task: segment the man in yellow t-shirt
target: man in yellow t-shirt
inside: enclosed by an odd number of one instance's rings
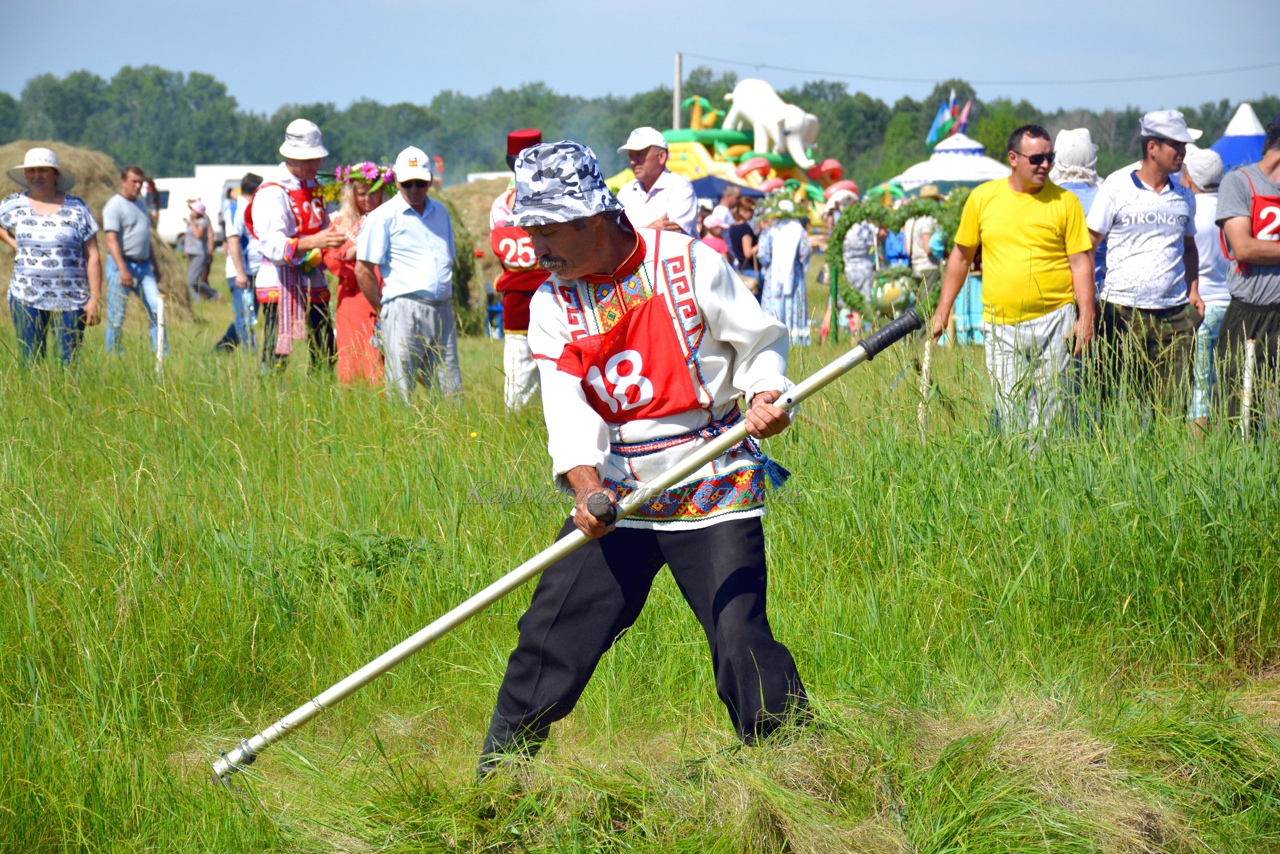
[[[1060,407],[1060,392],[1072,353],[1080,354],[1093,338],[1096,310],[1091,242],[1078,197],[1047,180],[1055,157],[1048,131],[1037,125],[1025,125],[1011,133],[1006,151],[1013,174],[978,186],[965,203],[932,325],[935,339],[945,330],[949,314],[979,246],[983,253],[983,324],[987,364],[996,400],[996,414],[1003,429],[1018,431],[1046,427]]]

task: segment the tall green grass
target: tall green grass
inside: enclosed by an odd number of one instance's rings
[[[808,403],[795,428],[771,442],[771,453],[796,473],[767,516],[773,628],[796,655],[821,726],[785,732],[766,746],[740,749],[716,697],[701,631],[668,576],[661,576],[642,618],[603,662],[581,703],[532,766],[476,786],[473,766],[528,590],[517,593],[267,753],[227,791],[210,785],[210,760],[417,629],[548,542],[567,509],[550,489],[540,412],[503,413],[500,344],[463,340],[465,401],[454,406],[425,395],[409,409],[371,390],[338,388],[296,364],[280,379],[262,380],[253,360],[210,352],[226,311],[198,306],[201,324],[173,330],[173,354],[158,380],[139,327],[129,326],[128,355],[108,360],[94,330],[77,368],[17,367],[11,325],[0,331],[0,668],[0,851],[1256,851],[1280,848],[1280,723],[1277,451],[1273,442],[1247,446],[1223,430],[1194,445],[1179,418],[1147,423],[1122,408],[1097,431],[1055,433],[1031,454],[1024,439],[988,436],[980,350],[939,351],[928,439],[916,431],[917,380],[907,348],[895,348]],[[833,347],[796,351],[791,374],[801,377],[836,355]]]

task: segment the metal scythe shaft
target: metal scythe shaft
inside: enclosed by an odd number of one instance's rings
[[[346,677],[265,729],[223,754],[212,764],[216,779],[226,782],[231,775],[253,762],[262,751],[374,680],[392,668],[537,576],[557,561],[584,545],[589,539],[584,533],[574,530],[411,636]],[[788,411],[863,361],[867,361],[911,332],[921,328],[921,321],[912,309],[905,313],[788,391],[774,404]],[[747,435],[745,422],[739,424],[711,441],[698,452],[621,500],[616,508],[618,518],[629,516],[658,494],[683,480],[745,439]]]

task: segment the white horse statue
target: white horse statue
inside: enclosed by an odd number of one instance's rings
[[[796,106],[783,102],[769,83],[760,79],[747,78],[738,82],[733,91],[724,97],[733,102],[723,122],[723,128],[743,130],[750,126],[754,134],[753,149],[760,152],[789,153],[800,169],[810,169],[815,163],[807,156],[806,149],[816,141],[819,125],[817,117]]]

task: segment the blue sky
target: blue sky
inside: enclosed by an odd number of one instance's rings
[[[978,97],[1026,98],[1041,108],[1135,106],[1152,109],[1280,92],[1280,67],[1234,73],[1136,82],[1056,85],[1052,82],[1141,77],[1233,68],[1279,61],[1280,3],[1275,0],[1047,2],[889,0],[878,3],[738,0],[731,3],[609,3],[575,0],[414,3],[408,0],[209,2],[77,2],[4,3],[4,47],[0,51],[0,89],[18,96],[27,78],[47,72],[61,76],[83,67],[107,78],[123,65],[155,64],[172,70],[208,72],[224,82],[243,108],[268,113],[285,103],[331,101],[342,107],[359,98],[426,103],[444,88],[470,94],[542,80],[556,91],[587,96],[633,93],[672,82],[673,53],[684,51],[686,71],[697,64],[767,79],[779,89],[825,75],[752,68],[751,63],[842,74],[921,79],[928,82],[847,79],[848,86],[892,102],[903,95],[924,96],[936,81],[958,76],[977,82]],[[747,63],[733,65],[696,58],[692,53]]]

